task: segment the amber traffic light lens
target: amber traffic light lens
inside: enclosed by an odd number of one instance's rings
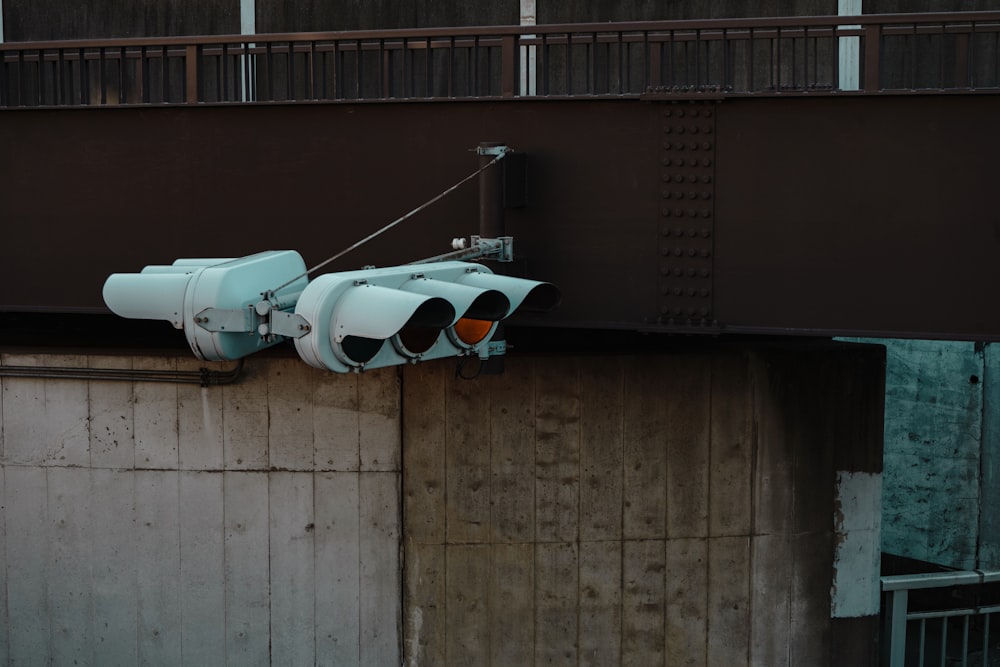
[[[461,318],[455,324],[453,328],[455,334],[460,341],[468,345],[473,345],[479,343],[488,336],[493,325],[493,321],[468,318]]]

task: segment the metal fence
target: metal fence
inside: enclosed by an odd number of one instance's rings
[[[954,13],[555,25],[135,39],[0,44],[0,107],[38,107],[481,98],[491,99],[524,96],[665,96],[831,94],[846,92],[1000,92],[1000,12]]]
[[[994,667],[1000,664],[1000,629],[994,616],[1000,611],[997,595],[983,595],[991,585],[1000,583],[1000,572],[957,571],[940,573],[890,576],[882,577],[884,631],[881,639],[882,663],[885,667]]]

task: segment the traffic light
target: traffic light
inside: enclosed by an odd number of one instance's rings
[[[105,283],[103,293],[105,303],[115,314],[129,318],[166,320],[184,331],[189,345],[198,359],[215,361],[238,359],[275,344],[281,340],[261,332],[257,325],[256,305],[261,301],[261,293],[289,281],[293,281],[279,293],[278,298],[287,298],[294,306],[294,298],[307,284],[305,263],[296,251],[267,251],[237,259],[179,259],[169,266],[147,266],[139,274],[112,274]]]
[[[310,332],[294,340],[300,357],[310,365],[339,372],[381,367],[452,356],[475,355],[486,359],[490,354],[490,338],[501,321],[518,311],[546,312],[558,305],[560,294],[556,287],[548,283],[496,275],[483,265],[458,261],[450,261],[327,274],[312,281],[300,296],[294,312],[310,323]]]
[[[184,330],[190,347],[201,360],[237,359],[286,339],[292,339],[300,358],[314,367],[339,372],[348,372],[447,357],[476,356],[483,360],[504,350],[491,340],[500,322],[516,312],[547,312],[559,304],[560,292],[553,284],[494,274],[482,264],[459,261],[444,261],[325,274],[309,282],[302,258],[293,251],[271,251],[239,259],[179,260],[170,266],[149,266],[138,274],[113,274],[104,285],[104,300],[112,311],[124,317],[167,320]]]

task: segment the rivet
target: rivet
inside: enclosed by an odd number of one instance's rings
[[[703,218],[710,218],[712,215],[711,211],[707,209],[704,209],[701,214]]]
[[[698,181],[698,177],[695,175],[690,175],[687,180],[691,183],[695,183]]]
[[[693,228],[692,228],[688,230],[688,235],[694,239],[697,235],[697,231]]]
[[[676,196],[677,199],[684,199],[684,193],[679,192]]]
[[[692,150],[696,150],[698,149],[698,145],[697,142],[692,142],[689,144],[689,148]]]
[[[673,288],[673,293],[675,296],[679,296],[683,293],[682,292],[681,288]]]
[[[665,199],[669,199],[671,196],[671,192],[670,190],[664,189],[662,192],[662,197]]]
[[[662,165],[665,166],[670,166],[671,164],[671,159],[668,157],[666,157],[662,159]]]
[[[676,163],[677,166],[682,167],[686,164],[685,163],[684,159],[678,159]]]
[[[683,174],[675,174],[673,178],[674,182],[681,183],[685,180]]]
[[[693,191],[692,191],[688,193],[688,197],[693,200],[697,199],[697,193]]]
[[[687,271],[688,278],[689,277],[695,277],[696,273],[695,269],[690,267]]]
[[[661,254],[664,256],[669,256],[671,253],[669,248],[664,248],[661,250]]]
[[[668,237],[671,235],[671,231],[669,227],[664,227],[662,231],[662,235],[666,237]]]
[[[664,182],[669,182],[671,179],[672,178],[670,174],[663,174],[662,177],[661,177]]]
[[[672,127],[668,125],[664,126],[663,130],[665,134],[670,134],[672,131]]]
[[[706,278],[708,278],[711,274],[711,272],[707,269],[702,269],[701,272],[701,277]]]
[[[703,318],[708,316],[708,312],[709,312],[707,308],[703,307],[700,309],[700,313]]]
[[[677,126],[675,130],[678,134],[684,134],[685,130],[683,126]]]
[[[680,151],[686,150],[685,149],[685,144],[679,142],[674,145],[674,149]]]
[[[707,158],[706,158],[702,160],[702,164],[704,167],[708,167],[712,165],[712,160]]]
[[[681,308],[676,308],[676,306],[673,310],[673,314],[676,316],[677,316],[681,315],[682,311]]]
[[[666,150],[671,150],[672,147],[670,142],[669,141],[665,141],[664,143],[663,141],[663,149]]]
[[[685,212],[681,209],[675,209],[674,214],[677,217],[683,217]]]
[[[702,192],[701,197],[703,200],[707,200],[711,198],[711,192],[707,191],[703,191],[705,192]]]
[[[696,308],[692,307],[687,310],[689,315],[693,316],[695,315],[697,311]]]
[[[685,114],[684,110],[680,109],[677,112],[677,117],[683,117]]]
[[[671,213],[670,209],[666,208],[662,209],[662,215],[665,217],[670,217]]]
[[[710,294],[710,290],[704,288],[702,289],[701,289],[700,293],[702,297],[707,298]]]
[[[710,175],[704,175],[702,178],[702,182],[706,184],[710,183],[712,179]]]
[[[691,116],[693,117],[697,117],[699,113],[697,109],[692,109],[691,112]]]
[[[688,296],[693,297],[695,296],[696,292],[696,290],[692,288],[689,288],[687,291]]]
[[[698,212],[694,209],[690,209],[687,211],[687,215],[691,217],[696,217]]]
[[[710,125],[706,125],[705,127],[704,125],[703,132],[706,134],[711,134],[713,130],[711,126]]]
[[[704,115],[706,118],[710,118],[712,115],[712,111],[711,109],[707,109],[704,111]]]
[[[683,250],[680,248],[675,248],[674,247],[673,252],[676,257],[681,257],[683,254]]]
[[[708,258],[711,254],[709,250],[705,249],[704,248],[701,252],[701,256],[704,258]]]
[[[711,150],[712,146],[711,142],[704,142],[701,147],[705,150]]]
[[[676,277],[680,277],[684,274],[682,269],[678,267],[673,269],[673,275]]]
[[[674,228],[674,235],[678,237],[683,237],[683,230],[679,228]]]
[[[701,236],[704,238],[709,238],[711,235],[711,230],[710,230],[706,228],[701,230]]]
[[[690,248],[687,253],[689,257],[695,257],[697,253],[696,249]]]
[[[667,276],[669,276],[671,271],[669,266],[665,264],[661,266],[661,271],[662,275]]]
[[[668,109],[664,111],[663,114],[666,117],[670,117],[672,114],[671,110]]]
[[[690,133],[693,134],[697,134],[699,130],[700,129],[696,126],[692,126],[690,129]]]
[[[670,309],[666,306],[661,306],[660,311],[661,315],[665,315],[669,314]]]

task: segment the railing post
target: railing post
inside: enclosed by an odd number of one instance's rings
[[[186,48],[185,58],[186,86],[186,103],[191,104],[197,104],[198,100],[198,65],[197,61],[198,49],[197,45],[188,45]]]
[[[868,92],[874,92],[878,91],[880,86],[879,77],[880,34],[881,30],[879,25],[869,25],[864,28],[864,68],[865,76],[864,89]]]
[[[514,97],[516,93],[516,86],[518,78],[516,39],[516,35],[506,35],[502,37],[501,46],[501,68],[502,72],[501,93],[503,97]]]
[[[882,642],[887,651],[885,664],[889,667],[904,667],[906,643],[906,620],[908,601],[908,589],[886,591],[887,607],[885,618],[885,631],[887,636],[882,638]]]

